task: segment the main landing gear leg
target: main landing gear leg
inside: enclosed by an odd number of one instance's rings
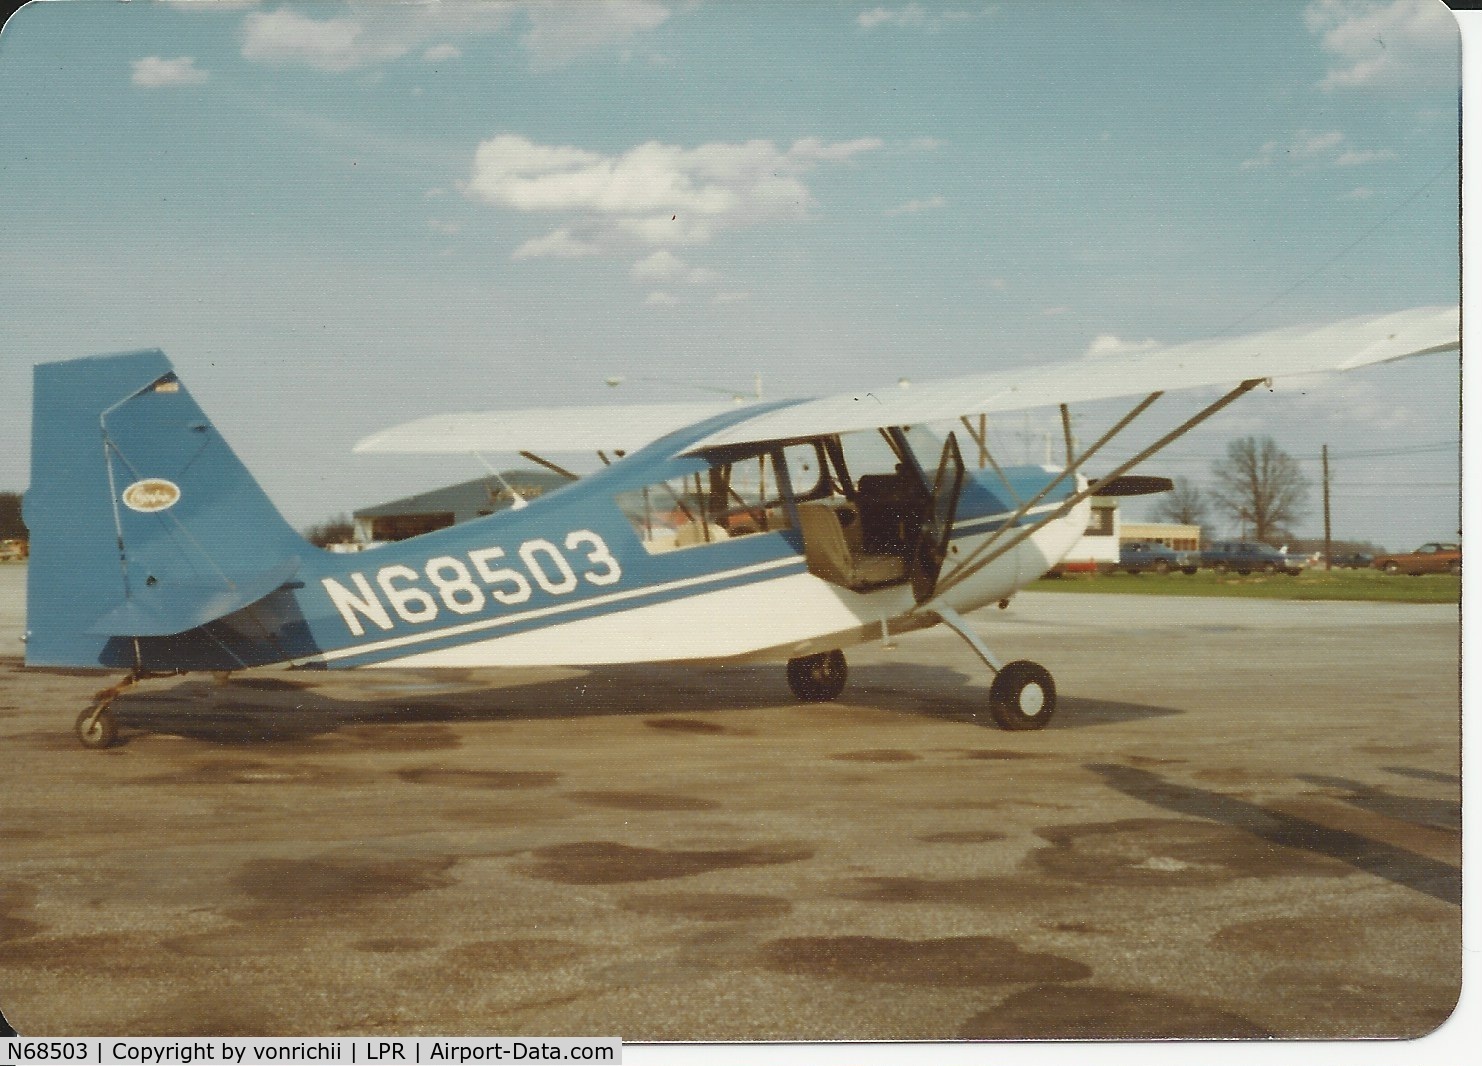
[[[977,634],[955,610],[944,604],[932,608],[940,618],[963,639],[993,672],[995,676],[989,691],[989,711],[995,722],[1005,730],[1027,730],[1044,728],[1052,717],[1056,706],[1056,692],[1053,678],[1041,664],[1025,660],[1002,664]]]
[[[120,682],[96,693],[93,704],[81,713],[76,722],[76,732],[81,743],[88,748],[101,749],[113,746],[117,741],[118,726],[111,710],[111,705],[117,697],[146,675],[136,671],[128,675]]]

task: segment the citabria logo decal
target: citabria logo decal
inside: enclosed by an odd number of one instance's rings
[[[146,478],[129,485],[123,492],[121,497],[124,504],[131,509],[140,512],[158,512],[170,508],[180,499],[181,493],[179,487],[172,482],[161,478]]]

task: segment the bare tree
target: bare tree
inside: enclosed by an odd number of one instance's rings
[[[1258,541],[1274,544],[1291,536],[1291,526],[1302,517],[1310,486],[1295,460],[1268,437],[1242,437],[1228,444],[1226,457],[1213,465],[1215,484],[1212,494],[1215,505],[1240,524],[1243,533]]]
[[[332,544],[353,542],[355,530],[354,524],[347,515],[341,514],[324,522],[312,526],[304,531],[305,539],[318,546],[325,547]]]
[[[1201,531],[1210,525],[1210,501],[1199,488],[1186,478],[1174,478],[1172,489],[1161,497],[1152,515],[1157,520],[1200,527]]]

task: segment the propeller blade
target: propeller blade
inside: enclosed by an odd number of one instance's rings
[[[1100,497],[1124,497],[1146,495],[1169,491],[1173,486],[1171,478],[1149,475],[1124,475],[1103,483],[1092,480],[1095,486],[1094,495]]]

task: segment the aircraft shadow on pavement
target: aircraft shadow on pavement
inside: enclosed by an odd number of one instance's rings
[[[112,706],[126,744],[129,732],[164,733],[225,745],[299,741],[356,726],[575,719],[610,716],[701,715],[713,712],[808,706],[794,701],[777,666],[748,664],[724,666],[628,666],[599,668],[526,683],[479,687],[476,672],[449,672],[430,682],[426,676],[391,671],[368,681],[362,673],[352,682],[366,697],[348,699],[316,687],[313,676],[298,681],[269,677],[241,677],[224,684],[190,678],[166,689],[141,688],[121,695]],[[987,714],[987,688],[978,679],[948,668],[889,662],[856,667],[839,704],[907,715],[920,715],[996,728]],[[1183,713],[1176,709],[1062,695],[1050,729],[1083,728]]]
[[[1200,818],[1245,831],[1272,844],[1327,856],[1380,878],[1455,905],[1461,904],[1461,873],[1458,868],[1347,830],[1332,827],[1208,790],[1172,782],[1151,772],[1119,764],[1091,763],[1086,768],[1102,776],[1110,787],[1150,804],[1185,815]]]
[[[1297,779],[1331,789],[1343,790],[1348,794],[1337,798],[1353,807],[1396,820],[1423,827],[1459,831],[1461,827],[1461,806],[1459,797],[1455,800],[1435,800],[1422,797],[1400,795],[1370,784],[1344,778],[1313,774],[1298,774]]]
[[[994,730],[988,709],[988,674],[966,674],[953,669],[910,663],[887,663],[851,668],[849,685],[841,699],[847,702],[890,710],[918,713],[953,721],[972,721]],[[1086,728],[1184,714],[1176,708],[1065,695],[1057,693],[1057,710],[1047,729],[1054,730]]]

